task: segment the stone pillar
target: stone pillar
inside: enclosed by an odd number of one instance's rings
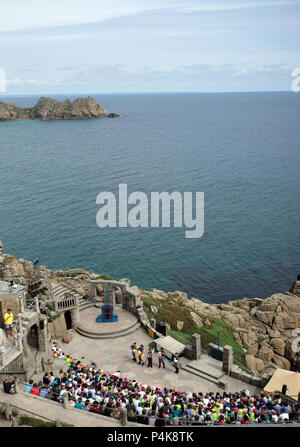
[[[5,402],[5,416],[6,420],[11,420],[12,416],[12,412],[10,404],[7,402]]]
[[[24,313],[24,305],[23,296],[19,296],[18,298],[19,306],[19,311],[20,313]]]
[[[96,298],[98,298],[94,295],[96,295],[96,283],[91,283],[90,288],[91,286],[90,297],[90,298],[92,302],[96,302]]]
[[[150,324],[152,328],[153,327],[156,331],[156,319],[155,318],[151,318],[150,320]]]
[[[15,393],[18,394],[20,390],[19,389],[19,378],[16,378],[15,381]]]
[[[20,331],[17,335],[17,347],[18,351],[22,352],[23,350],[22,334]]]
[[[46,352],[47,350],[47,317],[44,315],[42,315],[39,320],[38,329],[38,341],[39,351]],[[41,329],[41,322],[43,322],[43,329]]]
[[[140,305],[141,305],[141,299],[139,294],[138,296],[137,294],[135,303],[136,307]]]
[[[69,407],[68,397],[68,393],[66,391],[63,395],[63,403],[64,409],[68,409]]]
[[[17,314],[17,323],[19,331],[22,335],[23,331],[23,326],[21,313]]]
[[[40,313],[39,304],[39,302],[38,297],[36,297],[34,298],[35,302],[35,308],[37,313]]]
[[[199,360],[201,356],[201,335],[196,333],[192,335],[192,358],[195,360]]]
[[[115,306],[116,302],[115,295],[115,290],[113,289],[112,288],[109,292],[109,301],[112,306]]]
[[[126,425],[127,423],[127,410],[126,408],[122,408],[121,411],[121,425]]]
[[[5,349],[6,348],[2,347],[0,349],[0,366],[4,366],[5,364]]]
[[[74,329],[79,325],[80,321],[79,302],[77,305],[76,303],[76,308],[71,310],[72,326],[73,330]]]
[[[233,350],[231,346],[229,345],[227,345],[223,347],[223,371],[227,373],[229,375],[232,368],[233,362]]]

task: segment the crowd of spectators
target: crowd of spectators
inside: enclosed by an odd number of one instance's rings
[[[251,396],[247,389],[234,393],[222,392],[211,393],[180,391],[173,388],[157,387],[139,383],[135,380],[120,376],[120,372],[113,374],[88,366],[81,361],[73,359],[69,356],[65,356],[68,370],[61,369],[58,375],[46,372],[39,383],[30,383],[26,388],[27,392],[60,402],[62,402],[66,393],[69,406],[119,419],[126,408],[127,412],[127,417],[129,421],[155,426],[174,425],[247,424],[260,423],[276,423],[300,421],[300,408],[296,405],[290,405],[278,395],[273,396],[262,393]]]

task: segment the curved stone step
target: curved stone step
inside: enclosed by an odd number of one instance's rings
[[[78,333],[83,336],[86,337],[94,339],[102,339],[119,338],[130,334],[136,331],[141,327],[141,323],[138,321],[135,322],[130,326],[122,330],[113,332],[109,332],[101,334],[100,333],[98,334],[87,331],[78,327],[74,330]]]

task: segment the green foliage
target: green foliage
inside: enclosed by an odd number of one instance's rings
[[[58,314],[54,315],[51,315],[48,317],[50,322],[51,322],[57,319],[57,317],[58,319],[60,315]]]
[[[244,352],[241,346],[238,344],[233,335],[234,330],[233,326],[224,320],[220,319],[219,321],[217,318],[211,326],[205,326],[200,329],[201,338],[204,345],[211,342],[216,344],[218,337],[218,332],[220,335],[220,346],[230,345],[233,349],[233,354],[235,363],[245,365],[245,359]]]
[[[109,275],[103,274],[101,274],[100,277],[101,279],[108,280],[112,280],[112,279]]]
[[[228,345],[232,346],[233,350],[234,362],[240,367],[250,372],[245,365],[245,355],[242,348],[235,339],[233,333],[236,331],[235,328],[223,319],[217,319],[199,314],[204,321],[209,320],[211,325],[205,325],[200,329],[194,322],[191,316],[189,308],[186,307],[173,300],[171,296],[162,301],[152,298],[141,296],[142,299],[144,310],[149,319],[154,318],[169,324],[171,328],[171,335],[180,342],[186,344],[190,342],[192,334],[197,333],[201,334],[201,341],[203,348],[207,348],[210,342],[211,343],[217,344],[218,336],[218,331],[220,335],[220,346]],[[178,331],[176,324],[177,321],[181,321],[184,323],[182,331]],[[151,305],[157,306],[158,312],[156,313],[151,312]]]
[[[3,261],[3,264],[6,265],[7,265],[17,260],[16,259],[16,258],[12,256],[8,256],[10,257],[6,257]]]
[[[170,332],[170,336],[171,336],[180,342],[186,345],[187,344],[191,342],[192,338],[193,337],[189,334],[181,331],[171,330]]]
[[[40,419],[25,415],[21,415],[19,419],[19,425],[26,425],[34,427],[54,427],[56,426],[55,422],[45,421]]]
[[[46,306],[50,311],[55,311],[55,308],[53,304],[49,302],[48,303],[47,301]]]

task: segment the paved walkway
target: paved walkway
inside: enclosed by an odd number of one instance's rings
[[[37,418],[44,417],[53,421],[59,419],[62,423],[71,424],[77,427],[114,427],[119,429],[123,427],[118,420],[100,415],[98,415],[73,408],[64,409],[62,405],[50,400],[40,397],[33,396],[22,391],[14,395],[6,394],[1,389],[0,396],[0,402],[7,402],[12,405],[20,408],[26,411],[35,413],[37,416],[31,415]],[[132,427],[141,426],[139,424],[128,422],[126,427]]]

